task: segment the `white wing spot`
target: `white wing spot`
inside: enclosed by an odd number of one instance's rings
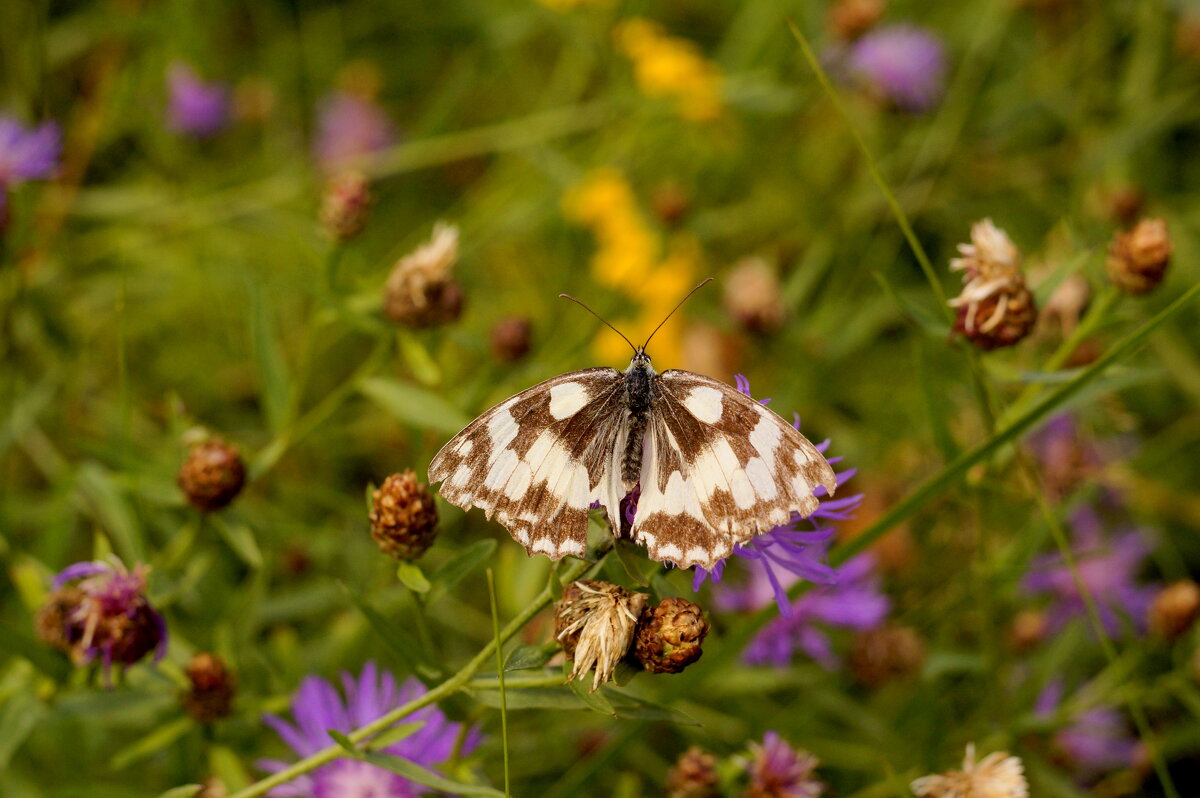
[[[550,395],[549,411],[552,417],[558,420],[562,420],[574,415],[588,403],[589,393],[585,386],[577,382],[565,382],[553,386],[549,391]]]
[[[772,454],[779,445],[782,438],[781,428],[775,419],[764,416],[756,424],[750,434],[749,439],[752,445],[764,456]]]
[[[756,500],[755,491],[745,471],[739,469],[731,476],[731,488],[733,500],[738,507],[742,509],[748,509],[755,504]]]
[[[582,557],[585,552],[585,547],[582,542],[575,540],[567,540],[558,548],[561,553]]]
[[[768,466],[763,458],[757,457],[749,460],[745,467],[745,472],[751,484],[760,498],[765,501],[773,500],[777,495],[777,486]]]
[[[557,552],[557,548],[554,542],[547,536],[536,538],[529,546],[530,550],[534,552],[541,552],[549,555]]]
[[[484,482],[485,487],[491,490],[501,490],[512,475],[514,470],[520,462],[515,452],[505,449],[491,465],[485,477]]]
[[[670,560],[677,563],[683,560],[683,552],[681,548],[675,544],[666,544],[657,548],[657,557],[661,560]]]
[[[687,397],[683,399],[683,403],[687,410],[698,420],[707,424],[712,424],[721,418],[722,411],[722,393],[716,389],[706,386],[697,386],[690,391]]]
[[[508,448],[515,438],[518,432],[518,426],[508,407],[500,407],[488,421],[487,428],[493,447],[490,457],[494,460],[499,457],[500,453]]]
[[[462,440],[458,445],[455,450],[457,454],[464,456],[468,455],[474,448],[474,440],[468,437]]]

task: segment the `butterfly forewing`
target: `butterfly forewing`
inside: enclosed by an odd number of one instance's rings
[[[634,538],[645,545],[654,559],[671,561],[683,568],[698,564],[711,569],[715,561],[730,554],[733,546],[789,521],[794,511],[805,517],[818,508],[813,489],[822,484],[831,495],[836,486],[836,476],[822,454],[802,434],[768,408],[719,381],[685,371],[669,370],[657,377],[650,414],[639,501],[632,529]]]
[[[628,419],[622,373],[610,368],[593,368],[561,375],[526,390],[485,412],[444,446],[429,465],[430,482],[443,481],[440,493],[446,500],[465,509],[474,506],[483,509],[489,518],[494,515],[530,553],[543,553],[556,560],[567,554],[582,556],[586,548],[588,506],[597,501],[608,510],[611,523],[618,523],[619,502],[625,493],[618,470]]]

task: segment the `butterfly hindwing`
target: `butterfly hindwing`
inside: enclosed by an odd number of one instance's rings
[[[698,564],[711,569],[716,560],[729,555],[735,545],[789,521],[793,512],[806,517],[818,507],[813,488],[822,484],[831,495],[836,486],[836,476],[822,454],[796,429],[766,407],[725,384],[707,377],[679,370],[669,370],[656,377],[641,478],[641,492],[632,529],[634,539],[644,544],[654,559],[671,561],[683,568]]]
[[[561,375],[529,388],[485,412],[444,446],[430,464],[429,481],[442,481],[441,495],[448,501],[465,509],[474,506],[497,518],[530,553],[543,553],[556,560],[567,554],[582,556],[586,548],[588,506],[600,501],[614,522],[624,490],[620,483],[618,446],[623,444],[628,417],[622,373],[610,368],[593,368]]]

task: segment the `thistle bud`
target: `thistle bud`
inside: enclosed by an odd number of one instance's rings
[[[1108,274],[1116,286],[1124,292],[1134,294],[1145,294],[1157,287],[1162,281],[1170,260],[1173,247],[1164,219],[1142,219],[1130,230],[1116,233],[1111,243],[1107,266]]]
[[[1040,611],[1031,609],[1026,609],[1017,613],[1011,624],[1008,637],[1011,645],[1019,653],[1025,653],[1031,650],[1045,639],[1048,629],[1048,622],[1044,613]]]
[[[528,318],[512,316],[501,319],[491,329],[489,345],[493,356],[500,363],[512,363],[520,360],[527,355],[531,347],[532,325]]]
[[[591,692],[610,679],[618,663],[629,652],[639,617],[646,606],[646,595],[639,593],[633,593],[611,583],[589,580],[579,580],[568,585],[556,607],[555,620],[555,635],[567,657],[574,661],[572,680],[594,668],[595,672]]]
[[[665,787],[668,798],[717,798],[719,778],[716,769],[716,758],[711,754],[694,745],[684,753],[668,771]]]
[[[691,205],[691,199],[686,191],[676,183],[670,182],[661,185],[654,191],[651,202],[655,214],[664,224],[672,227],[679,224],[687,214]]]
[[[642,613],[637,625],[635,651],[635,656],[645,669],[652,673],[679,673],[702,656],[701,645],[709,630],[709,625],[698,605],[681,598],[667,597],[657,606]]]
[[[418,328],[437,326],[454,321],[462,314],[465,293],[451,275],[458,256],[458,228],[438,222],[435,227],[430,241],[399,261],[387,280],[384,301],[384,313],[396,323]]]
[[[389,476],[381,487],[374,491],[372,507],[369,515],[372,536],[383,552],[399,560],[412,560],[421,556],[436,538],[438,518],[436,504],[426,485],[420,483],[412,469]]]
[[[955,329],[980,349],[988,350],[1015,345],[1031,332],[1037,320],[1037,312],[1033,296],[1027,287],[1020,266],[1020,253],[1003,230],[995,226],[989,218],[972,225],[971,243],[957,246],[961,257],[951,260],[950,269],[964,271],[962,292],[949,304],[957,310]]]
[[[372,199],[369,182],[363,174],[351,171],[341,173],[331,178],[326,187],[320,211],[320,223],[325,232],[336,242],[345,242],[359,235],[366,226]]]
[[[755,256],[742,259],[731,270],[727,278],[723,295],[723,302],[727,312],[747,330],[757,334],[769,334],[779,329],[783,322],[785,309],[781,300],[781,288],[774,270],[765,259]]]
[[[246,470],[237,447],[218,439],[213,439],[193,445],[180,469],[177,480],[189,503],[199,510],[205,512],[216,511],[229,505],[243,488],[246,477]]]
[[[877,688],[889,682],[908,678],[918,673],[924,664],[925,656],[925,646],[919,635],[910,627],[886,626],[860,633],[856,639],[850,657],[850,666],[859,683],[870,688]]]
[[[189,715],[199,723],[207,724],[230,715],[235,691],[235,678],[221,658],[213,654],[202,652],[194,655],[184,670],[189,682],[189,689],[182,695],[182,702]]]
[[[1192,580],[1183,580],[1170,585],[1162,589],[1155,598],[1148,612],[1148,622],[1150,630],[1158,636],[1168,641],[1176,640],[1189,630],[1200,613],[1200,587]]]
[[[870,29],[882,18],[887,6],[885,0],[838,0],[829,9],[826,19],[829,30],[838,38],[852,40],[857,38]]]

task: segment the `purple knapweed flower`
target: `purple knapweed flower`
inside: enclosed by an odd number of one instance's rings
[[[1057,501],[1071,495],[1076,489],[1098,471],[1103,463],[1099,449],[1093,444],[1084,440],[1075,417],[1068,412],[1054,417],[1028,438],[1028,444],[1031,452],[1040,464],[1044,486],[1048,496]]]
[[[1087,780],[1116,770],[1135,766],[1142,757],[1143,747],[1140,741],[1131,734],[1126,722],[1115,708],[1108,706],[1094,706],[1075,715],[1069,724],[1057,730],[1053,736],[1054,745],[1065,757],[1069,765],[1082,779]],[[1064,689],[1062,679],[1055,678],[1043,690],[1035,703],[1035,715],[1042,718],[1050,718],[1057,712],[1062,700]]]
[[[168,68],[167,77],[169,100],[167,119],[169,128],[173,131],[201,138],[211,137],[222,130],[228,123],[231,117],[232,101],[229,87],[220,83],[203,81],[191,66],[182,62],[175,62]]]
[[[824,627],[846,628],[862,631],[873,629],[882,624],[890,609],[890,600],[881,590],[880,580],[876,572],[873,554],[865,553],[849,560],[836,570],[836,583],[812,588],[790,604],[788,611],[766,625],[752,640],[742,656],[748,664],[765,664],[781,667],[788,666],[798,648],[826,669],[835,669],[839,663]]]
[[[1089,506],[1076,511],[1071,522],[1074,553],[1081,581],[1094,601],[1103,626],[1111,637],[1121,637],[1129,630],[1144,631],[1146,623],[1147,611],[1157,591],[1155,586],[1137,584],[1136,575],[1149,552],[1149,546],[1142,533],[1129,529],[1112,536],[1105,536],[1100,516]],[[1060,628],[1071,619],[1086,614],[1086,605],[1070,569],[1060,554],[1048,554],[1035,559],[1023,583],[1024,591],[1034,595],[1048,594],[1053,598],[1046,615],[1051,629]]]
[[[734,548],[733,555],[758,565],[751,570],[751,576],[741,588],[724,585],[716,594],[717,605],[728,610],[756,610],[767,604],[773,596],[783,616],[792,613],[786,590],[801,579],[822,584],[833,583],[837,578],[835,571],[825,561],[825,545],[833,534],[833,528],[822,523],[849,518],[862,502],[861,494],[834,500],[829,497],[823,486],[817,486],[813,493],[820,501],[819,508],[806,518],[795,514],[790,523],[777,527]],[[722,582],[727,559],[721,559],[709,571],[697,565],[694,570],[693,590],[697,592],[705,580],[711,578],[714,583]],[[736,375],[736,386],[744,395],[751,396],[749,382],[743,375]],[[855,468],[836,473],[839,488],[856,473]],[[830,445],[827,439],[816,447],[824,454]],[[840,462],[841,458],[829,458],[831,465]],[[802,522],[812,529],[798,529]],[[793,424],[799,430],[798,417]]]
[[[943,43],[932,32],[912,24],[899,24],[878,28],[866,34],[851,46],[846,57],[847,71],[900,110],[918,112],[930,109],[938,102],[943,91],[946,68]]]
[[[366,160],[379,151],[392,145],[396,139],[393,124],[381,107],[367,98],[339,89],[323,99],[318,107],[317,136],[314,145],[314,155],[320,168],[330,174],[349,169],[361,168]]]
[[[819,763],[817,758],[809,752],[795,749],[774,731],[767,731],[762,743],[751,742],[749,746],[750,758],[746,766],[750,782],[745,795],[751,798],[819,798],[826,786],[814,778],[814,771]]]
[[[150,604],[145,595],[147,566],[139,564],[131,572],[116,557],[108,561],[82,562],[71,565],[57,575],[53,584],[53,591],[38,614],[37,623],[39,637],[68,653],[80,666],[101,660],[107,680],[113,665],[129,666],[153,651],[157,662],[164,655],[167,643],[167,631],[164,618]]]
[[[347,733],[379,718],[389,711],[422,695],[426,689],[415,679],[410,678],[398,687],[392,673],[378,669],[373,662],[366,662],[358,679],[343,671],[341,678],[343,697],[329,681],[313,676],[304,679],[292,703],[293,724],[273,715],[265,715],[264,720],[299,757],[306,757],[335,743],[328,733],[330,729]],[[428,792],[427,788],[390,771],[365,762],[343,758],[331,762],[271,790],[268,795],[282,798],[415,798]],[[479,743],[480,735],[474,728],[463,733],[461,724],[450,722],[438,707],[430,705],[402,718],[404,723],[418,722],[424,724],[412,734],[379,750],[406,759],[427,769],[449,760],[461,735],[460,753],[469,753]],[[290,763],[277,760],[262,760],[257,763],[262,770],[273,773],[286,769]]]
[[[57,169],[62,147],[61,133],[57,124],[51,120],[34,127],[27,127],[11,116],[0,114],[0,217],[7,212],[7,188],[29,180],[46,179],[53,176]]]

